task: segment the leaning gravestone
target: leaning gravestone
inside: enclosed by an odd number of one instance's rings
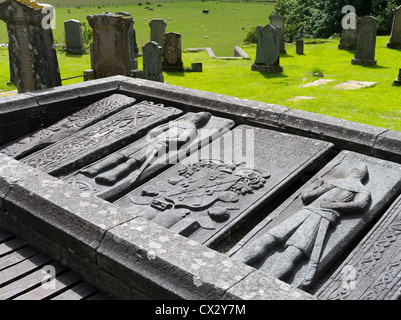
[[[115,200],[136,187],[145,179],[168,166],[175,164],[189,153],[197,151],[199,147],[206,145],[210,140],[214,140],[232,128],[235,124],[232,120],[216,117],[206,112],[188,113],[178,119],[159,126],[151,130],[146,137],[141,138],[128,146],[76,172],[63,180],[79,189],[90,192],[104,199],[111,201]]]
[[[94,103],[46,128],[37,130],[37,131],[9,143],[0,148],[0,152],[14,158],[19,159],[28,154],[43,148],[71,135],[76,132],[89,126],[101,120],[134,104],[136,100],[132,98],[119,94],[114,94],[110,96]]]
[[[163,70],[168,71],[178,71],[182,72],[184,69],[182,58],[181,47],[181,34],[173,32],[164,34],[164,48],[162,64]]]
[[[352,13],[348,13],[347,16],[350,22],[346,24],[346,28],[345,29],[343,25],[340,41],[338,47],[338,49],[352,49],[352,50],[356,49],[357,37],[358,20],[358,16],[356,14]]]
[[[394,16],[391,34],[389,42],[387,43],[387,47],[397,49],[401,49],[401,6],[398,7],[398,8],[394,10]]]
[[[378,63],[375,59],[376,37],[377,31],[377,19],[371,16],[367,16],[358,19],[357,28],[357,43],[355,52],[355,56],[352,60],[352,65],[360,65],[364,66],[375,65]]]
[[[253,266],[263,272],[303,289],[307,289],[316,282],[321,275],[327,270],[362,233],[382,212],[386,207],[401,192],[401,165],[348,151],[343,151],[328,164],[303,187],[268,216],[235,246],[227,253],[232,257]]]
[[[324,285],[320,288],[316,295],[318,299],[333,300],[399,300],[401,297],[401,281],[400,277],[401,271],[401,267],[400,263],[401,257],[401,197],[399,197],[373,228],[369,232]]]
[[[175,108],[169,108],[145,102],[140,103],[125,109],[110,117],[78,132],[21,160],[21,162],[55,176],[72,173],[71,172],[98,160],[140,138],[150,129],[183,113]]]
[[[83,45],[81,26],[80,22],[79,21],[74,19],[71,19],[64,22],[65,35],[66,43],[66,51],[71,54],[81,54],[84,52]]]
[[[97,79],[116,75],[131,76],[131,66],[128,34],[128,30],[132,25],[132,18],[128,16],[109,14],[88,15],[87,18],[89,24],[93,29],[93,62],[94,78]]]
[[[161,48],[162,54],[164,50],[164,37],[165,31],[167,24],[163,19],[153,19],[149,22],[150,32],[150,41],[153,41],[157,43]]]
[[[286,51],[284,37],[284,30],[286,17],[278,15],[271,15],[273,16],[269,16],[270,22],[271,25],[276,28],[277,27],[279,27],[281,31],[280,40],[280,54],[286,54]]]
[[[282,72],[283,68],[279,64],[280,60],[280,43],[281,31],[279,27],[275,28],[269,24],[264,27],[260,26],[257,27],[257,43],[256,58],[254,63],[252,64],[251,69],[252,71],[273,72]]]
[[[164,82],[164,79],[162,67],[162,49],[155,41],[150,41],[142,47],[143,55],[143,78],[150,80],[161,82]]]
[[[54,11],[53,7],[41,1],[33,0],[29,1],[6,0],[0,4],[0,19],[6,22],[9,39],[10,47],[12,51],[10,55],[12,68],[19,93],[61,86],[61,80],[54,40],[49,18]]]
[[[254,127],[242,125],[172,167],[115,202],[125,210],[136,213],[151,221],[207,246],[211,246],[228,234],[229,230],[233,230],[249,216],[254,213],[284,189],[331,149],[332,145],[329,143]]]

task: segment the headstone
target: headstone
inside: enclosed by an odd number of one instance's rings
[[[203,68],[203,64],[201,63],[191,63],[191,67],[193,72],[202,72]]]
[[[401,86],[401,69],[400,67],[398,77],[394,82],[394,86]]]
[[[100,100],[82,109],[46,128],[37,130],[37,131],[9,143],[0,148],[0,152],[14,158],[18,159],[23,157],[28,154],[43,148],[71,135],[76,132],[89,126],[105,118],[134,104],[136,100],[121,94],[114,94],[106,98]]]
[[[10,47],[12,51],[10,55],[12,67],[15,79],[14,81],[17,86],[19,93],[61,86],[61,80],[54,40],[49,17],[55,12],[53,7],[41,1],[32,0],[30,1],[5,0],[0,5],[0,19],[6,22]]]
[[[298,39],[300,40],[296,40],[296,53],[299,55],[303,55],[304,53],[304,40],[302,39]]]
[[[66,43],[66,51],[71,54],[82,54],[84,50],[83,47],[82,33],[81,29],[81,25],[79,21],[74,19],[72,19],[64,22],[65,35]]]
[[[136,39],[136,32],[134,28],[134,23],[133,19],[131,25],[128,31],[129,51],[130,54],[131,70],[137,70],[138,68],[138,62],[137,58],[139,55],[139,51]],[[125,16],[130,17],[130,14],[126,12],[119,12],[115,14],[117,15],[121,15]]]
[[[149,22],[150,32],[150,41],[156,42],[161,48],[163,54],[164,48],[164,37],[165,31],[167,24],[163,19],[153,19]]]
[[[358,25],[356,22],[355,25],[351,24],[346,24],[347,28],[343,28],[342,31],[340,41],[338,47],[338,49],[349,49],[354,50],[356,49],[357,37],[357,29]],[[354,21],[358,21],[358,16],[354,13],[348,13],[347,15],[348,19],[352,19]]]
[[[281,32],[279,27],[275,28],[269,24],[264,27],[260,26],[257,27],[257,43],[256,58],[254,63],[252,64],[251,69],[252,71],[273,72],[282,72],[283,68],[279,64],[280,60],[280,38]]]
[[[306,290],[315,283],[322,275],[366,229],[372,221],[378,218],[388,203],[401,192],[401,165],[348,151],[342,151],[305,185],[268,216],[236,245],[227,253],[234,258],[255,267],[260,271],[282,280],[296,287]]]
[[[397,49],[401,49],[401,4],[399,7],[394,10],[394,16],[391,34],[389,42],[387,43],[387,47]]]
[[[143,180],[176,163],[188,154],[195,151],[223,134],[233,127],[235,123],[231,120],[213,116],[206,112],[188,113],[178,119],[154,128],[144,137],[124,148],[76,172],[63,180],[82,190],[90,192],[106,200],[113,201],[137,187]]]
[[[399,300],[401,297],[401,281],[400,277],[401,271],[401,254],[400,250],[401,246],[401,197],[399,197],[373,228],[369,232],[323,286],[319,290],[316,294],[317,299],[332,300]]]
[[[212,246],[228,234],[229,230],[233,230],[247,218],[281,192],[296,178],[330,150],[333,145],[329,143],[254,127],[241,125],[162,173],[115,202],[124,209],[138,214],[151,221],[207,246]]]
[[[164,82],[164,79],[162,67],[162,50],[160,46],[154,41],[150,41],[142,47],[143,55],[143,77],[146,79],[155,81]]]
[[[284,37],[285,23],[286,17],[278,15],[271,15],[270,17],[269,15],[270,23],[271,25],[276,28],[276,27],[280,27],[281,32],[280,41],[280,54],[286,54],[286,51]]]
[[[370,16],[366,16],[358,19],[357,28],[357,44],[355,52],[355,56],[352,60],[352,65],[362,65],[364,66],[375,65],[378,63],[375,59],[376,37],[377,31],[377,19]]]
[[[155,105],[152,103],[142,102],[119,112],[56,143],[30,155],[19,161],[45,172],[57,176],[66,175],[104,157],[113,152],[131,143],[144,135],[150,129],[182,113],[181,111],[173,108],[167,108],[160,105]]]
[[[132,25],[132,18],[130,17],[119,15],[109,14],[100,14],[87,16],[88,23],[93,29],[93,67],[95,80],[96,79],[117,75],[130,76],[131,72],[130,50],[129,49],[128,30]]]
[[[178,71],[182,72],[184,69],[182,58],[181,45],[181,34],[173,32],[169,32],[164,34],[164,48],[162,64],[163,70],[168,71]]]

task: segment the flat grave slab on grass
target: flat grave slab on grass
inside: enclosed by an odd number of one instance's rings
[[[343,83],[341,83],[339,84],[334,87],[335,89],[348,90],[353,90],[365,88],[370,88],[375,86],[380,83],[374,82],[356,81],[347,81]]]
[[[315,87],[318,86],[324,85],[331,82],[336,81],[332,79],[320,79],[315,81],[314,81],[304,85],[299,86],[299,88]]]

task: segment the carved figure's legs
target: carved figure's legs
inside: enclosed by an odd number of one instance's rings
[[[271,275],[281,280],[284,280],[291,275],[295,267],[303,256],[303,252],[299,249],[293,246],[289,246],[284,252],[280,254],[271,271]]]
[[[137,159],[129,159],[129,160],[122,164],[121,164],[114,168],[96,177],[95,180],[97,183],[105,185],[112,185],[114,184],[123,177],[127,176],[129,174],[140,166],[140,164]]]
[[[89,177],[93,177],[100,173],[113,168],[126,161],[126,157],[120,154],[117,153],[109,157],[104,160],[97,163],[88,167],[88,168],[82,170],[81,173]]]
[[[264,235],[259,239],[251,243],[250,247],[245,254],[242,260],[245,264],[252,265],[256,264],[257,263],[263,259],[271,248],[276,244],[276,240],[271,234],[267,233]]]

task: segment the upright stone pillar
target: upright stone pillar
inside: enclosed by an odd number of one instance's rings
[[[131,70],[135,70],[138,69],[138,62],[137,57],[139,56],[139,52],[136,39],[136,32],[134,28],[134,21],[133,19],[131,25],[128,31],[129,51],[130,56]],[[121,15],[129,17],[131,17],[130,13],[124,12],[119,12],[115,14],[117,15]]]
[[[15,84],[16,84],[19,93],[38,90],[52,87],[61,86],[61,80],[56,51],[50,22],[50,18],[54,11],[54,7],[40,1],[33,0],[29,1],[6,0],[0,4],[0,19],[6,22],[10,47],[12,51],[10,55]]]
[[[153,19],[149,24],[150,30],[151,28],[150,35],[150,41],[153,41],[157,43],[162,49],[161,49],[163,54],[164,48],[164,37],[165,31],[167,24],[163,19]]]
[[[398,77],[394,82],[394,86],[398,86],[401,87],[401,69],[400,67]]]
[[[401,4],[394,12],[394,16],[391,34],[390,39],[387,45],[388,48],[401,49]]]
[[[143,53],[143,78],[155,81],[164,82],[164,79],[162,69],[162,55],[161,48],[155,41],[150,41],[142,47]]]
[[[378,63],[375,59],[376,37],[377,31],[377,19],[370,16],[366,16],[358,19],[357,32],[357,44],[355,52],[355,56],[352,60],[352,65],[362,65],[364,66],[375,65]]]
[[[338,47],[338,49],[349,49],[354,50],[356,49],[357,37],[358,17],[357,15],[353,13],[349,13],[346,18],[353,22],[351,23],[346,24],[346,28],[343,27],[340,40]]]
[[[181,34],[173,32],[164,34],[164,49],[163,58],[162,62],[163,70],[170,71],[176,71],[180,72],[184,71],[183,61],[182,61],[181,38]]]
[[[276,27],[280,27],[281,31],[280,42],[280,54],[286,54],[286,51],[284,37],[284,26],[286,18],[286,17],[278,15],[271,15],[273,16],[269,16],[270,22],[271,25],[276,28]]]
[[[84,52],[83,45],[82,33],[80,21],[73,19],[71,19],[64,22],[64,26],[66,43],[66,51],[71,54],[81,54]]]

